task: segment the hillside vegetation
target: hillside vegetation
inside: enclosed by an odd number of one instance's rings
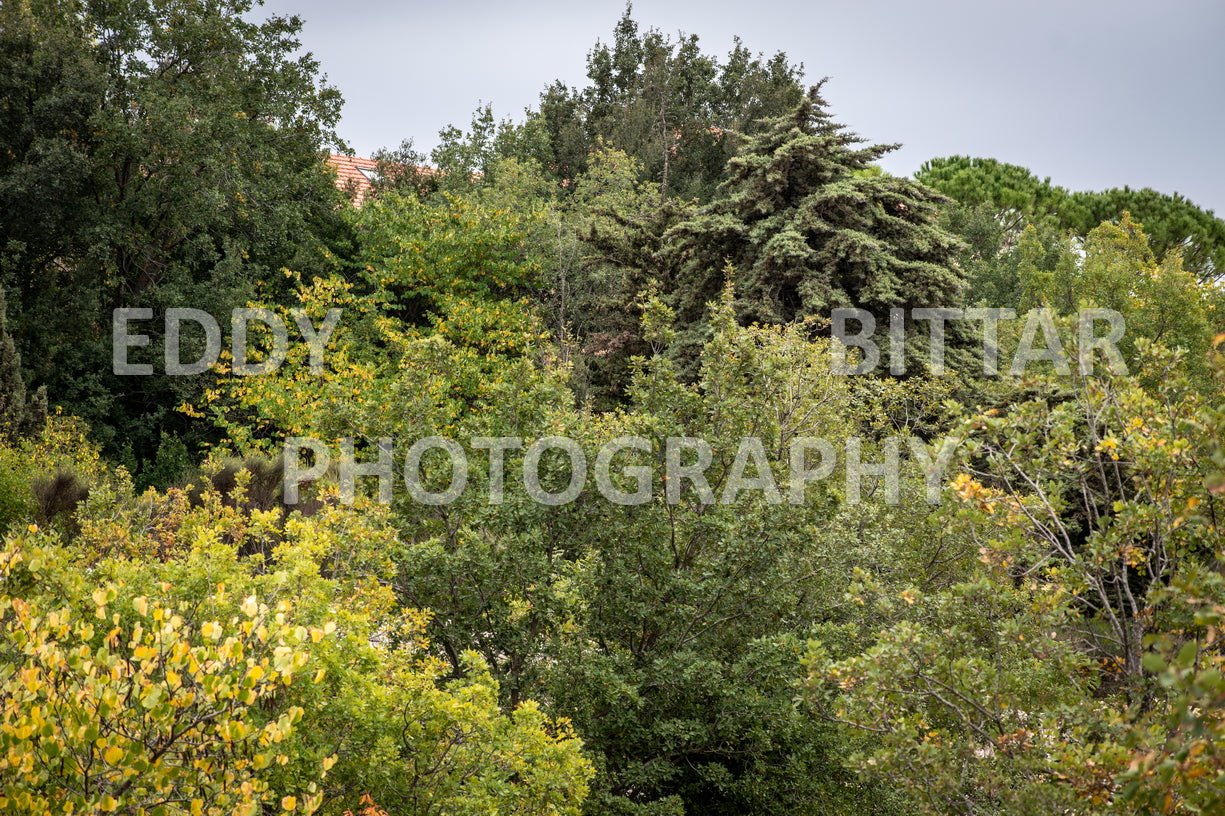
[[[1224,223],[1177,195],[1128,189],[1074,193],[992,158],[935,157],[912,179],[889,176],[875,163],[893,147],[868,144],[831,116],[822,94],[784,54],[758,55],[738,41],[726,58],[623,18],[589,54],[586,86],[547,85],[522,120],[498,120],[487,106],[425,157],[407,143],[382,153],[374,192],[353,208],[323,160],[338,144],[339,95],[296,50],[297,18],[250,22],[250,0],[20,0],[0,10],[0,813],[739,816],[746,814],[1193,814],[1225,811],[1225,358]]]

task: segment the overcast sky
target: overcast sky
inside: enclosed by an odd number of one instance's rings
[[[785,52],[792,63],[803,63],[807,80],[831,77],[823,92],[837,120],[871,141],[904,145],[881,162],[888,171],[909,176],[928,158],[956,154],[989,157],[1020,165],[1071,190],[1095,190],[1127,185],[1179,193],[1225,216],[1225,4],[1218,0],[1039,0],[1005,3],[992,0],[862,0],[786,2],[779,0],[637,0],[632,13],[642,28],[699,35],[703,52],[725,56],[737,34],[753,52]],[[360,156],[411,137],[419,150],[434,147],[439,129],[451,123],[466,127],[477,104],[491,102],[496,116],[520,118],[546,84],[559,78],[572,87],[585,84],[585,56],[598,39],[609,43],[624,0],[572,0],[568,2],[395,2],[391,0],[267,0],[264,13],[296,13],[305,20],[302,41],[346,99],[340,133]]]

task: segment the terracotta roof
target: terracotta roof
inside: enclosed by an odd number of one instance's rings
[[[365,170],[373,174],[377,172],[378,163],[372,159],[333,153],[329,155],[328,164],[336,170],[337,177],[336,184],[339,189],[347,194],[355,207],[360,207],[367,196],[371,193],[372,185],[371,181],[361,170]]]
[[[330,154],[326,163],[337,171],[336,187],[348,195],[352,204],[360,208],[366,199],[374,194],[371,178],[361,171],[365,170],[373,176],[379,173],[379,164],[377,160],[340,154]],[[418,181],[425,178],[441,172],[433,168],[419,165],[402,165],[393,163],[383,166],[391,173],[393,180],[397,179],[402,171],[412,170]],[[472,179],[477,179],[481,174],[473,174]]]

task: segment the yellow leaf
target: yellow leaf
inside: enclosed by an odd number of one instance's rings
[[[297,805],[296,798],[292,796],[285,796],[282,801],[282,807],[284,811],[289,812],[294,811]]]
[[[114,766],[118,764],[124,753],[122,749],[118,746],[110,746],[105,752],[103,757],[107,764]]]

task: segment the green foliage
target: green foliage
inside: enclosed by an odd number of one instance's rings
[[[813,642],[805,658],[820,711],[832,720],[879,736],[879,740],[850,760],[868,778],[902,783],[919,812],[936,814],[1058,812],[1077,806],[1077,794],[1058,783],[1059,760],[1070,739],[1084,738],[1073,729],[1075,705],[1088,705],[1084,656],[1058,634],[1069,614],[1067,596],[1058,585],[1018,587],[1002,576],[980,575],[931,594],[912,588],[892,592],[865,574],[848,588],[847,599],[872,610],[878,627],[865,651],[849,655],[831,655],[825,643]]]
[[[1192,382],[1207,395],[1215,390],[1208,367],[1209,340],[1225,327],[1225,301],[1219,286],[1201,281],[1183,266],[1181,252],[1175,248],[1158,261],[1143,226],[1124,211],[1115,222],[1105,221],[1080,238],[1059,232],[1048,223],[1028,223],[1010,237],[984,204],[973,208],[957,206],[944,215],[944,224],[969,239],[960,261],[971,279],[968,300],[992,308],[1015,309],[1018,319],[1002,322],[998,333],[1001,361],[1015,354],[1023,327],[1034,310],[1047,309],[1062,317],[1061,346],[1066,350],[1079,345],[1077,320],[1086,308],[1110,309],[1122,316],[1121,335],[1114,343],[1127,366],[1139,365],[1138,344],[1144,341],[1185,350],[1179,365]],[[981,380],[973,383],[982,400],[997,387]],[[982,367],[976,362],[959,372],[974,380]],[[1100,326],[1094,329],[1095,336],[1104,336]]]
[[[457,180],[494,171],[498,157],[537,162],[564,189],[588,169],[591,153],[603,145],[624,151],[637,164],[640,180],[657,183],[660,197],[708,200],[737,144],[738,134],[758,132],[762,119],[782,114],[800,101],[802,66],[792,66],[781,51],[770,58],[754,54],[737,39],[725,60],[701,52],[697,35],[680,35],[676,41],[653,28],[642,33],[629,5],[615,28],[612,44],[599,43],[587,54],[587,86],[572,89],[557,81],[542,91],[538,107],[521,123],[495,122],[489,106],[477,110],[467,133],[453,126],[442,130],[440,146],[430,155],[438,167]]]
[[[1220,597],[1220,494],[1208,488],[1220,429],[1216,396],[1206,403],[1179,372],[1178,356],[1141,341],[1137,346],[1144,368],[1130,376],[1076,378],[1069,384],[1036,377],[1033,398],[968,416],[959,430],[964,464],[948,491],[956,498],[953,541],[968,555],[966,580],[939,593],[893,592],[866,576],[849,590],[852,601],[874,605],[883,618],[869,649],[836,651],[818,642],[809,648],[810,688],[826,717],[882,736],[874,749],[855,756],[856,768],[903,779],[917,809],[927,813],[1136,812],[1208,812],[1218,805],[1219,761],[1211,743],[1220,728],[1214,710],[1220,685],[1216,625]]]
[[[507,716],[499,705],[499,685],[474,651],[464,654],[465,676],[445,682],[442,662],[427,659],[415,664],[393,654],[387,659],[390,675],[378,683],[355,684],[341,690],[350,708],[326,704],[330,715],[358,714],[364,743],[349,742],[349,768],[338,766],[334,774],[348,773],[351,792],[365,791],[390,812],[430,813],[443,802],[448,813],[476,816],[480,814],[533,815],[578,814],[593,770],[577,749],[578,744],[568,723],[547,717],[535,702],[526,701]],[[360,694],[370,695],[358,703]]]
[[[967,206],[986,206],[1006,231],[1017,232],[1026,224],[1037,224],[1059,213],[1066,199],[1066,191],[1050,184],[1050,178],[1039,179],[1028,169],[990,159],[955,156],[928,160],[916,174],[916,179]]]
[[[725,60],[701,53],[697,37],[640,30],[627,8],[610,41],[589,52],[587,87],[550,86],[519,124],[478,108],[467,131],[448,127],[428,161],[408,143],[381,155],[377,197],[344,209],[318,154],[333,142],[339,98],[296,51],[297,18],[248,22],[251,2],[22,0],[0,8],[0,287],[0,470],[0,811],[19,813],[623,814],[1206,813],[1222,809],[1222,504],[1225,476],[1220,268],[1221,222],[1182,199],[1145,192],[1069,193],[1017,166],[959,157],[929,161],[916,182],[887,175],[875,163],[891,146],[868,146],[829,117],[819,85],[805,95],[786,56],[754,57],[738,40]],[[1016,378],[919,374],[928,349],[907,321],[908,378],[835,376],[826,316],[837,306],[868,309],[882,329],[891,309],[963,305],[1046,310],[1065,352]],[[229,351],[212,374],[192,379],[110,377],[109,311],[117,306],[185,306],[223,316],[237,305],[262,305],[284,320],[340,318],[323,351],[292,343],[280,369],[226,381]],[[1079,373],[1077,311],[1091,305],[1123,314],[1125,374]],[[315,436],[333,460],[292,513],[281,502],[284,437]],[[456,472],[438,450],[412,460],[408,448],[428,436],[455,440],[468,464],[463,490],[437,501]],[[373,475],[336,481],[342,456],[373,463],[391,438],[391,499]],[[999,324],[1000,367],[1019,346],[1025,322]],[[900,463],[896,484],[850,467],[855,461]],[[198,471],[190,465],[210,433],[206,419],[226,435]],[[27,384],[94,423],[43,411]],[[573,439],[587,470],[542,445]],[[156,362],[162,332],[142,326],[153,342],[131,359]],[[940,457],[952,455],[957,475],[939,491]],[[977,364],[955,335],[950,364]],[[272,349],[267,332],[252,336],[256,358]],[[700,459],[700,476],[672,470]]]
[[[637,508],[598,502],[575,505],[566,538],[588,554],[575,565],[581,571],[562,585],[581,592],[573,623],[561,626],[556,668],[546,676],[551,695],[602,761],[592,791],[597,813],[855,813],[887,811],[888,797],[880,787],[857,785],[837,767],[846,746],[792,702],[803,632],[834,614],[831,603],[855,559],[876,551],[884,520],[840,505],[838,489],[814,487],[803,505],[777,505],[750,491],[725,504],[708,504],[686,486],[674,505],[660,497]],[[805,340],[803,327],[740,329],[726,298],[717,314],[698,384],[685,385],[665,355],[640,360],[626,413],[585,420],[599,433],[590,443],[633,432],[652,441],[647,461],[660,462],[668,436],[692,436],[710,441],[715,456],[707,475],[714,495],[727,497],[734,477],[733,454],[742,438],[760,438],[772,462],[769,479],[787,494],[786,449],[796,436],[818,436],[840,444],[851,425],[845,381],[830,374],[827,344]],[[665,340],[671,320],[657,299],[646,303],[647,339]]]
[[[1015,251],[1021,309],[1049,307],[1064,315],[1076,315],[1081,308],[1094,307],[1111,309],[1122,315],[1126,332],[1117,345],[1128,365],[1138,365],[1137,344],[1144,341],[1186,351],[1181,362],[1185,372],[1209,394],[1213,390],[1208,372],[1209,343],[1214,332],[1225,328],[1225,314],[1219,290],[1213,285],[1202,283],[1182,266],[1180,253],[1170,252],[1162,262],[1156,261],[1142,226],[1124,212],[1117,223],[1105,222],[1089,232],[1079,248],[1066,242],[1054,247],[1045,246],[1035,228],[1027,226]]]
[[[531,703],[504,714],[498,703],[498,688],[477,657],[465,658],[466,676],[448,679],[420,631],[428,615],[397,608],[386,586],[398,540],[378,506],[339,507],[327,502],[315,516],[284,518],[282,510],[242,509],[251,474],[243,472],[227,500],[208,489],[194,506],[182,490],[133,496],[121,475],[92,491],[71,544],[63,545],[35,527],[6,543],[3,583],[4,720],[0,727],[6,765],[23,773],[7,776],[1,802],[14,812],[58,812],[73,796],[77,812],[135,811],[181,813],[313,812],[339,813],[369,792],[396,812],[429,813],[442,801],[452,813],[575,814],[582,803],[591,769],[566,723],[546,717]],[[280,543],[244,559],[250,542],[270,539]]]
[[[961,244],[935,222],[936,206],[945,199],[932,190],[905,179],[857,173],[892,148],[887,146],[855,147],[861,140],[831,120],[817,84],[792,112],[769,120],[733,160],[714,200],[692,217],[672,228],[663,238],[672,272],[677,314],[692,350],[707,303],[717,298],[725,265],[734,266],[738,318],[744,321],[783,322],[811,316],[826,316],[834,307],[862,307],[882,320],[892,307],[934,307],[958,304],[966,282],[953,263]],[[913,342],[916,324],[908,320],[907,337]]]
[[[1104,221],[1114,221],[1124,213],[1129,213],[1145,226],[1152,249],[1159,261],[1167,262],[1176,251],[1181,257],[1184,268],[1202,282],[1218,281],[1225,272],[1225,223],[1210,211],[1205,211],[1177,193],[1163,194],[1148,188],[1136,191],[1124,186],[1096,193],[1080,192],[1070,195],[1068,226],[1079,234],[1084,234]]]
[[[1218,641],[1225,591],[1219,571],[1208,569],[1192,569],[1180,574],[1170,587],[1154,593],[1154,600],[1169,612],[1178,630],[1151,636],[1151,650],[1143,656],[1144,667],[1154,682],[1158,702],[1135,723],[1124,744],[1130,752],[1126,769],[1118,777],[1120,800],[1138,811],[1152,813],[1211,812],[1225,805],[1219,783],[1225,766],[1219,747],[1221,725],[1216,713],[1222,705],[1222,662]]]
[[[22,451],[0,443],[0,536],[16,522],[31,516],[34,508],[30,473]]]
[[[885,812],[890,798],[880,786],[860,786],[838,765],[845,748],[827,727],[794,706],[803,637],[825,622],[857,559],[879,559],[889,540],[914,541],[927,513],[916,478],[909,482],[906,504],[894,513],[842,504],[840,487],[812,486],[804,505],[775,504],[755,491],[737,492],[735,453],[744,437],[759,437],[770,457],[769,478],[788,496],[788,448],[796,436],[819,436],[840,442],[857,426],[849,414],[849,383],[830,373],[828,341],[809,341],[806,327],[741,328],[727,299],[719,310],[698,383],[684,384],[666,355],[639,359],[625,410],[603,414],[574,407],[561,368],[507,355],[483,382],[482,391],[458,406],[445,399],[465,377],[465,364],[445,364],[463,351],[455,339],[406,332],[398,354],[364,358],[363,368],[338,366],[322,378],[345,395],[333,403],[312,398],[309,413],[277,402],[295,380],[287,367],[261,395],[247,390],[243,404],[278,424],[293,422],[293,432],[329,437],[342,431],[365,440],[392,435],[403,445],[436,433],[464,442],[475,436],[569,437],[579,442],[590,464],[603,443],[628,434],[644,436],[652,449],[631,454],[658,467],[670,435],[707,438],[717,454],[707,475],[714,493],[737,500],[713,506],[687,488],[677,503],[666,501],[657,473],[649,502],[626,507],[602,499],[587,475],[579,499],[555,507],[534,501],[519,478],[526,452],[505,450],[501,500],[490,502],[492,477],[488,454],[470,450],[467,489],[451,503],[431,507],[397,492],[391,504],[395,526],[415,545],[395,551],[397,595],[406,607],[431,609],[428,639],[455,677],[472,675],[466,650],[475,649],[496,680],[502,705],[517,709],[536,698],[551,715],[568,718],[594,758],[590,812]],[[673,317],[658,298],[644,301],[647,342],[666,342]],[[565,462],[547,457],[541,462],[546,489],[555,490],[569,478]],[[445,486],[450,466],[428,458],[421,464],[426,484]],[[397,448],[392,472],[401,473],[405,448]],[[912,559],[898,546],[898,567]],[[864,458],[882,456],[868,444]],[[634,487],[614,476],[620,490]]]
[[[1225,267],[1225,222],[1179,195],[1162,194],[1150,189],[1115,188],[1100,192],[1072,192],[1037,177],[1028,169],[990,159],[957,156],[927,160],[916,174],[917,180],[942,192],[964,206],[986,208],[1011,240],[1027,225],[1046,226],[1084,236],[1104,221],[1116,221],[1126,212],[1147,227],[1151,246],[1158,260],[1164,262],[1176,251],[1182,256],[1184,267],[1202,282],[1217,280]]]
[[[654,28],[641,34],[629,6],[616,26],[612,45],[600,43],[588,54],[588,86],[581,91],[568,91],[576,103],[571,107],[555,97],[540,113],[549,121],[549,131],[565,131],[566,123],[553,118],[568,109],[579,113],[578,127],[585,133],[588,150],[598,138],[625,151],[642,166],[645,178],[659,183],[661,196],[708,199],[735,145],[733,133],[756,132],[761,119],[783,114],[801,99],[800,68],[791,66],[781,51],[768,60],[753,54],[737,39],[725,62],[700,52],[697,35],[680,35],[676,43]],[[575,172],[585,167],[585,156],[564,154],[564,144],[553,144],[556,163]]]
[[[165,488],[178,481],[193,464],[187,447],[180,439],[163,433],[152,467],[148,468],[147,477],[150,485]]]
[[[0,9],[0,143],[5,144],[0,160],[0,282],[9,294],[10,328],[32,385],[46,386],[49,400],[90,421],[92,434],[113,456],[130,443],[136,459],[152,462],[163,430],[179,435],[193,448],[200,441],[178,416],[165,409],[200,392],[203,379],[160,376],[161,318],[168,307],[192,306],[222,319],[253,294],[274,298],[284,290],[273,273],[288,265],[312,274],[332,267],[345,230],[336,193],[318,153],[335,138],[340,96],[319,82],[317,62],[296,54],[300,19],[280,17],[250,23],[251,0],[97,3],[74,0],[19,0]],[[157,362],[157,377],[119,377],[111,374],[111,310],[118,307],[153,307],[150,348],[133,353],[133,362]]]
[[[631,357],[648,352],[640,329],[639,296],[661,273],[658,259],[667,229],[691,213],[692,208],[669,201],[661,205],[658,184],[640,181],[641,167],[624,151],[602,146],[590,153],[587,169],[575,179],[573,193],[557,206],[556,263],[545,279],[551,283],[541,299],[542,311],[547,315],[563,361],[573,364],[575,389],[580,399],[591,398],[598,409],[624,404],[630,379]]]
[[[47,525],[71,520],[55,517],[73,509],[53,495],[48,495],[47,487],[55,487],[55,477],[63,474],[75,483],[89,485],[106,476],[106,468],[96,447],[86,440],[87,428],[79,420],[53,415],[39,434],[10,443],[0,440],[0,535],[32,521]]]
[[[364,238],[363,270],[355,282],[336,277],[299,283],[298,304],[318,326],[329,309],[341,309],[342,318],[325,353],[325,371],[312,372],[304,343],[290,349],[287,361],[273,376],[237,378],[226,391],[212,391],[205,395],[241,453],[255,452],[271,434],[312,434],[327,439],[358,435],[415,438],[423,429],[455,429],[461,417],[491,409],[512,384],[534,376],[532,362],[540,352],[543,334],[527,297],[536,285],[540,268],[525,241],[526,233],[541,216],[535,212],[516,213],[466,197],[446,194],[436,204],[393,192],[362,208],[356,225]],[[235,403],[255,410],[257,416],[229,412]]]
[[[14,440],[21,436],[40,430],[46,418],[47,411],[46,392],[42,387],[27,401],[25,385],[21,369],[21,359],[7,330],[7,305],[4,290],[0,285],[0,442]]]
[[[499,164],[506,161],[542,165],[548,161],[547,147],[539,120],[530,116],[520,125],[505,119],[495,124],[491,105],[486,105],[474,112],[469,131],[465,132],[454,126],[445,127],[439,134],[439,145],[431,151],[430,158],[440,175],[439,185],[444,188],[462,190],[475,184],[497,183],[500,177]]]

